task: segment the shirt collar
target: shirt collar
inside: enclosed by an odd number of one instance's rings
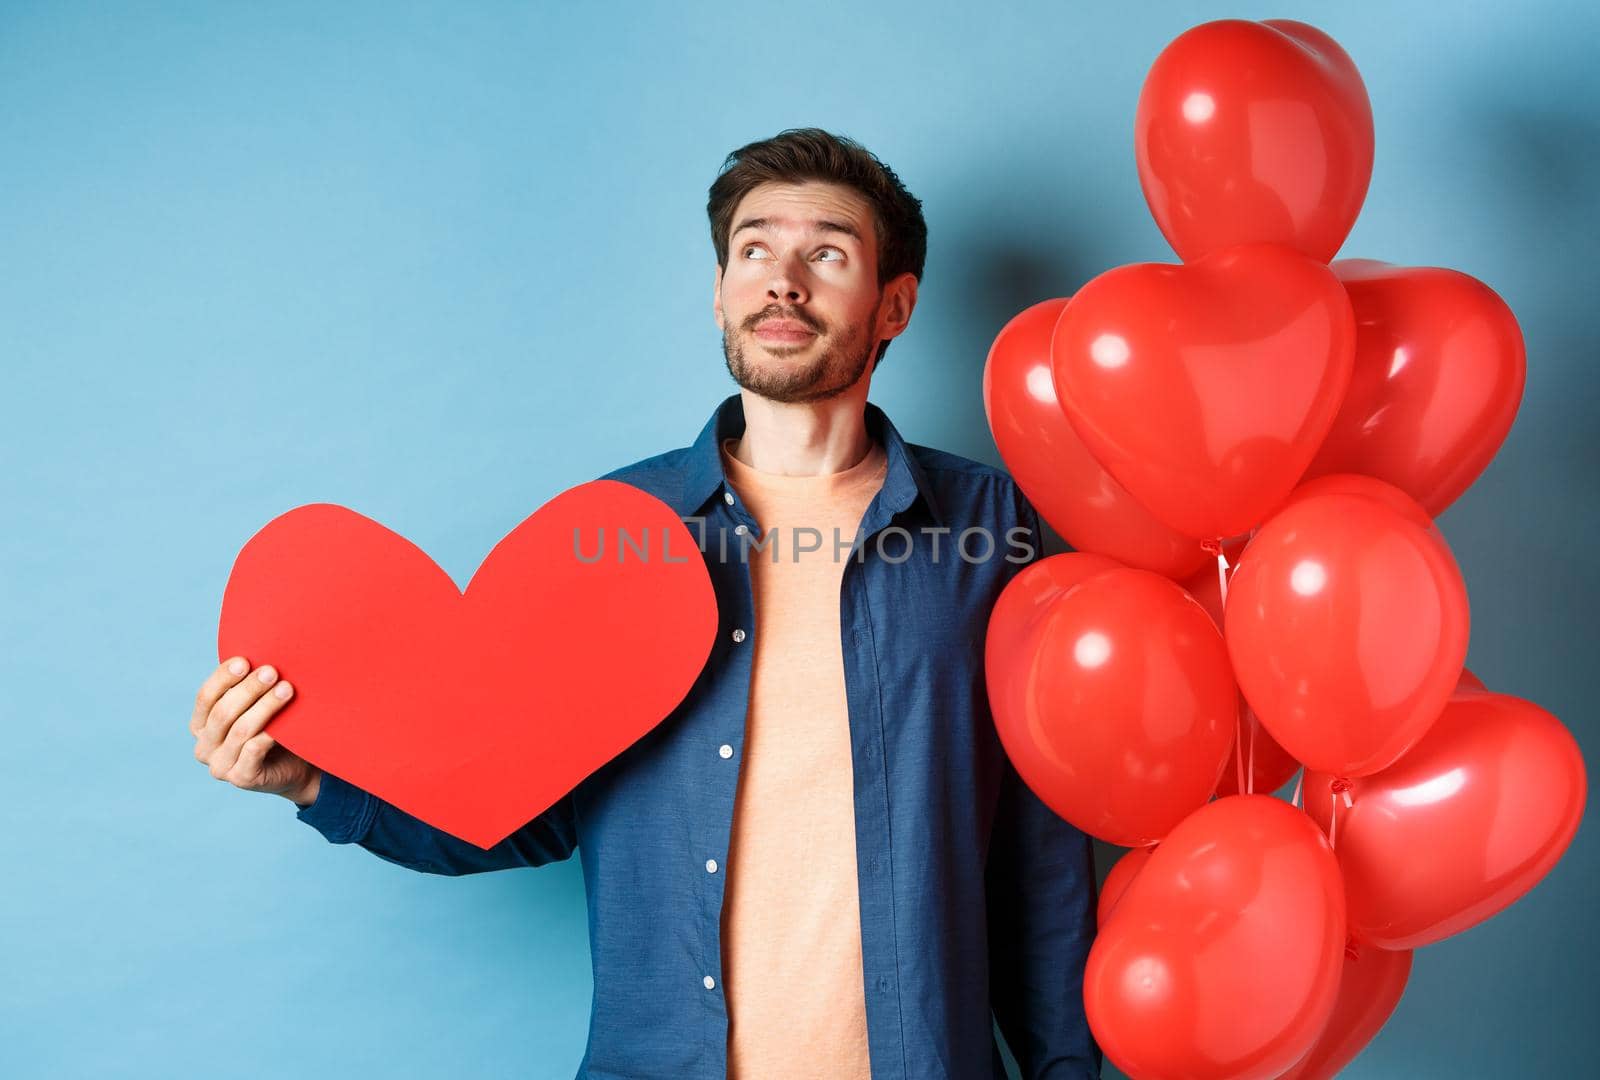
[[[740,436],[746,428],[742,395],[735,392],[721,403],[704,426],[690,449],[680,496],[673,507],[681,518],[696,515],[726,482],[719,449],[723,439]],[[886,472],[879,498],[891,514],[903,512],[920,496],[936,525],[943,526],[941,511],[931,483],[907,444],[884,412],[870,401],[865,403],[864,422],[869,435],[886,448]]]

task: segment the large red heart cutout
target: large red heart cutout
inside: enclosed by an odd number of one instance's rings
[[[1395,266],[1374,260],[1340,260],[1331,267],[1349,292],[1358,327],[1352,379],[1334,423],[1306,474],[1307,479],[1334,473],[1359,473],[1382,479],[1406,492],[1436,517],[1479,476],[1502,444],[1517,414],[1525,384],[1525,346],[1518,322],[1505,302],[1487,286],[1466,274],[1444,268]]]
[[[564,491],[533,512],[494,547],[463,592],[427,554],[398,534],[344,506],[304,505],[271,520],[240,550],[225,590],[218,635],[219,658],[241,655],[274,666],[296,686],[296,696],[267,726],[287,749],[445,832],[487,849],[542,812],[664,719],[684,697],[706,663],[719,617],[710,577],[695,539],[668,504],[637,488],[615,480],[597,480]]]
[[[1202,541],[1239,535],[1255,526],[1290,493],[1329,430],[1350,380],[1356,332],[1351,304],[1340,281],[1326,266],[1281,245],[1255,244],[1224,249],[1188,265],[1136,264],[1115,268],[1092,279],[1067,303],[1053,331],[1052,378],[1067,417],[1094,456],[1134,498],[1168,526]]]

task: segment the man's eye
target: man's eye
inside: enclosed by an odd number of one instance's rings
[[[832,253],[836,258],[826,261],[837,261],[843,258],[843,252],[836,248],[823,248],[818,254],[819,258],[824,255]]]
[[[758,245],[750,245],[743,249],[745,257],[749,257],[752,251],[762,251],[763,249]]]

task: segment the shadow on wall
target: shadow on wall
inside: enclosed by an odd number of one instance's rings
[[[1480,480],[1443,518],[1442,525],[1466,572],[1473,605],[1473,662],[1481,665],[1490,684],[1536,700],[1563,718],[1582,742],[1598,735],[1586,705],[1600,692],[1600,676],[1588,658],[1587,635],[1572,631],[1589,625],[1600,598],[1600,574],[1586,540],[1600,531],[1600,373],[1594,364],[1600,352],[1600,269],[1595,241],[1600,235],[1600,123],[1594,115],[1486,94],[1462,103],[1463,123],[1484,136],[1462,159],[1473,171],[1480,211],[1461,227],[1480,231],[1495,263],[1469,267],[1505,297],[1522,326],[1528,352],[1528,375],[1522,408],[1502,450]],[[1584,101],[1541,85],[1541,101]]]
[[[937,203],[938,220],[930,225],[930,263],[925,298],[935,301],[916,312],[922,322],[916,394],[925,399],[938,419],[938,435],[928,437],[937,447],[980,460],[999,461],[985,417],[981,392],[982,372],[989,347],[1004,324],[1023,309],[1039,301],[1069,294],[1112,264],[1100,258],[1109,245],[1105,235],[1078,235],[1088,212],[1077,212],[1053,185],[1056,168],[1044,162],[1028,162],[1032,168],[1013,179],[997,176],[992,168],[979,175],[947,181],[941,190],[957,195]],[[992,198],[997,185],[1013,194],[1003,203]],[[1081,206],[1096,205],[1093,193],[1083,193]]]

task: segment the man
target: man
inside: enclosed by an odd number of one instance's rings
[[[243,657],[218,669],[196,696],[196,756],[234,785],[286,795],[324,836],[418,871],[452,875],[550,863],[580,852],[587,889],[594,981],[590,1038],[578,1077],[888,1080],[1004,1077],[990,1012],[1027,1077],[1098,1077],[1101,1059],[1082,1012],[1082,971],[1094,930],[1094,870],[1089,839],[1049,811],[1021,782],[1002,751],[987,705],[982,659],[987,616],[1000,591],[1042,541],[1038,517],[1003,471],[906,441],[867,396],[871,374],[914,310],[927,239],[920,205],[890,169],[853,141],[802,128],[735,150],[711,189],[708,210],[717,257],[713,307],[738,393],[721,403],[694,443],[608,473],[668,501],[698,534],[722,612],[717,642],[693,689],[671,716],[544,813],[487,852],[439,831],[279,748],[261,728],[293,694],[267,665],[249,679]]]

